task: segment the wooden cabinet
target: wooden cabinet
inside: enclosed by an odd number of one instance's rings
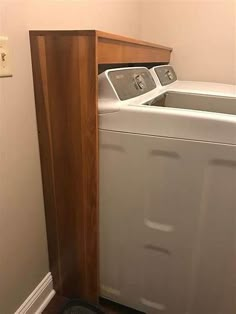
[[[98,132],[97,89],[98,65],[103,65],[139,63],[169,63],[171,48],[97,31],[31,31],[30,36],[33,72],[36,108],[45,208],[50,267],[56,291],[60,294],[69,297],[81,297],[94,302],[98,302],[99,292],[99,244],[98,193]]]

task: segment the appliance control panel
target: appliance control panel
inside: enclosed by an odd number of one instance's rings
[[[154,68],[156,75],[157,75],[162,86],[165,86],[170,84],[177,80],[177,77],[175,72],[171,65],[164,65],[166,66],[162,66],[158,67],[158,66]]]
[[[156,84],[148,69],[146,68],[127,68],[114,70],[109,71],[108,76],[120,100],[126,100],[146,93],[156,88]]]

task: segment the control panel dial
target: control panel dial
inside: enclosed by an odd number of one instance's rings
[[[147,68],[143,67],[139,67],[135,68],[128,68],[113,70],[109,71],[108,75],[111,83],[113,86],[120,100],[124,100],[139,96],[144,94],[156,88],[155,82],[151,74]]]
[[[141,76],[143,75],[138,74],[140,75],[135,75],[134,77],[134,81],[136,89],[144,90],[146,87],[145,81],[143,77]]]
[[[171,83],[172,83],[177,80],[177,77],[175,73],[173,68],[169,65],[164,65],[166,66],[158,66],[154,68],[154,70],[159,79],[160,82],[162,86],[169,85]]]

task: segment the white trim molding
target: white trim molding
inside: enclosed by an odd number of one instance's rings
[[[55,294],[55,290],[53,288],[53,282],[51,273],[48,273],[33,291],[19,308],[15,313],[16,314],[41,314],[43,310],[44,310],[51,300]]]

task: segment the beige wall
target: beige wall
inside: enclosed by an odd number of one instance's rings
[[[142,39],[161,43],[173,47],[172,62],[180,79],[208,81],[236,84],[236,0],[175,0],[144,0],[142,4],[142,26],[141,35]]]
[[[40,175],[39,156],[37,138],[31,74],[31,70],[29,50],[25,24],[25,17],[21,12],[16,20],[13,17],[12,8],[8,5],[0,3],[0,34],[9,35],[11,43],[13,57],[14,77],[10,78],[0,79],[0,313],[7,314],[12,314],[21,304],[49,271],[48,262],[42,191]]]
[[[42,191],[35,114],[28,33],[28,29],[72,29],[95,28],[135,37],[139,37],[140,28],[139,19],[139,9],[137,1],[62,1],[43,1],[39,4],[34,1],[0,1],[0,34],[9,36],[13,67],[13,78],[0,79],[0,314],[12,314],[20,305],[47,273],[49,271],[48,262]]]

